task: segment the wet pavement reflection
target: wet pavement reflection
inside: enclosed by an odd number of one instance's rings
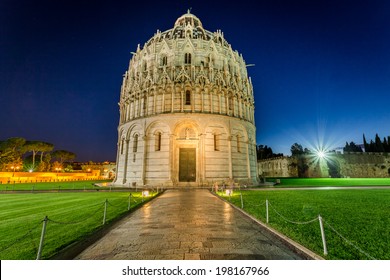
[[[281,242],[248,218],[225,202],[216,197],[207,190],[193,189],[185,190],[169,190],[159,197],[148,203],[120,222],[118,226],[107,233],[104,237],[81,253],[76,259],[101,259],[120,260],[131,259],[135,260],[144,259],[148,260],[161,259],[165,260],[176,259],[196,259],[211,260],[236,259],[240,260],[247,259],[300,259],[301,257],[293,252]]]

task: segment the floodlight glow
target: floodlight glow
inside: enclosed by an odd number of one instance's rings
[[[233,194],[233,190],[231,189],[226,189],[225,192],[226,196],[231,196]]]
[[[325,152],[323,151],[318,151],[317,153],[318,157],[322,159],[323,158],[325,157]]]

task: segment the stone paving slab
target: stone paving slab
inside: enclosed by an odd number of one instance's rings
[[[236,260],[271,259],[278,260],[303,258],[290,249],[285,244],[228,204],[213,195],[208,190],[194,189],[192,190],[169,190],[157,198],[146,204],[119,223],[117,227],[110,230],[105,236],[78,255],[75,259],[114,260],[124,260],[128,259],[139,260],[222,260],[227,259]]]

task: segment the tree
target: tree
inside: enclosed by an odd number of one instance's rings
[[[347,142],[346,141],[346,145],[343,149],[344,152],[362,152],[362,148],[361,147],[357,145],[356,145],[353,141],[349,143]]]
[[[62,165],[64,161],[72,161],[75,157],[76,159],[76,154],[73,153],[65,150],[57,150],[51,153],[52,158],[54,158],[58,159],[61,165]]]
[[[42,164],[43,160],[44,153],[50,152],[54,149],[54,145],[50,143],[44,142],[40,142],[39,147],[39,151],[41,152],[40,157],[40,161]]]
[[[267,146],[268,145],[260,145],[258,146],[257,147],[257,158],[258,160],[271,158],[283,156],[283,154],[282,153],[274,154],[272,148]]]
[[[370,152],[370,147],[366,140],[364,133],[363,135],[363,140],[364,148],[365,152]]]
[[[26,141],[23,147],[23,150],[26,152],[32,152],[32,169],[35,169],[35,157],[38,151],[39,151],[41,141]]]
[[[300,155],[304,154],[303,148],[300,144],[296,143],[294,143],[291,147],[290,151],[291,151],[292,156]]]
[[[310,152],[310,150],[306,148],[304,150],[303,148],[300,144],[296,143],[294,143],[291,147],[290,151],[291,149],[292,158],[293,156],[296,160],[296,163],[299,177],[306,177],[307,175],[307,171],[309,167],[306,161],[306,159],[305,154],[309,154]]]
[[[46,153],[44,156],[43,161],[39,164],[38,169],[41,172],[46,171],[50,171],[51,167],[51,162],[50,164],[51,159],[51,155],[50,153]]]
[[[389,147],[390,149],[389,144],[387,140],[386,137],[384,137],[383,142],[384,153],[385,152],[389,152]]]
[[[376,134],[375,139],[375,152],[384,152],[384,149],[383,144],[378,134]]]
[[[26,141],[24,138],[18,137],[14,137],[0,142],[0,167],[2,170],[10,166],[20,166],[22,162],[21,157],[22,159],[23,151],[24,153],[23,147]]]

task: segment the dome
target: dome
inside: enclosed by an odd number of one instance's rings
[[[184,27],[188,25],[190,25],[193,27],[201,27],[203,28],[201,21],[194,15],[190,13],[190,10],[188,10],[188,12],[177,19],[174,26],[176,27],[179,26]]]

